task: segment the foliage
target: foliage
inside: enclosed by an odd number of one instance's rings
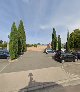
[[[66,47],[66,51],[69,51],[70,50],[69,41],[69,31],[67,34],[67,38]]]
[[[34,44],[34,47],[37,47],[37,44]]]
[[[9,36],[7,37],[10,39],[9,46],[10,55],[11,59],[15,59],[24,52],[26,51],[26,36],[24,28],[23,22],[21,19],[20,22],[18,29],[17,28],[15,22],[12,24],[11,32]]]
[[[37,45],[42,45],[39,43],[37,43]]]
[[[53,27],[52,39],[52,43],[51,43],[53,51],[54,50],[56,50],[57,42],[56,32],[54,28]]]
[[[4,43],[2,42],[4,41],[0,40],[0,44]]]
[[[20,22],[18,29],[18,53],[21,54],[21,53],[26,51],[26,35],[24,29],[23,21],[21,19]]]
[[[0,48],[5,49],[3,48],[7,48],[7,42],[5,40],[4,43],[1,39],[0,42],[1,40],[0,44]]]
[[[9,48],[10,54],[11,59],[14,59],[18,57],[18,33],[17,28],[15,22],[12,24],[10,36]]]
[[[37,47],[37,44],[28,44],[25,46],[30,47],[34,47],[32,46]]]
[[[61,39],[59,34],[58,37],[58,50],[61,50]]]
[[[76,49],[80,48],[80,30],[79,29],[75,29],[70,35],[69,41],[71,41],[69,43],[70,49]]]
[[[32,47],[32,45],[30,44],[26,44],[27,47]]]

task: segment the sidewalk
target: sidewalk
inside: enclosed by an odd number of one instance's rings
[[[30,90],[31,87],[31,90],[34,89],[33,87],[35,83],[36,88],[38,86],[36,85],[41,85],[40,87],[44,84],[46,83],[47,86],[54,85],[54,83],[57,84],[59,84],[63,86],[67,86],[64,84],[67,83],[71,81],[79,80],[80,79],[78,75],[72,75],[65,72],[64,69],[63,69],[59,67],[49,67],[51,68],[46,68],[33,70],[25,71],[18,72],[8,73],[0,74],[0,92],[19,92],[19,90],[25,88],[25,87]]]

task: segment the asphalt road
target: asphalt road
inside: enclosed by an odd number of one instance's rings
[[[45,68],[52,67],[63,67],[64,68],[66,72],[68,72],[72,74],[75,74],[80,75],[80,60],[77,62],[66,62],[63,64],[62,64],[58,62],[53,59],[52,58],[53,54],[46,54],[42,52],[32,51],[27,51],[29,52],[25,52],[24,55],[20,56],[18,59],[13,62],[9,63],[8,60],[0,60],[0,73],[7,73],[14,72],[23,71],[32,70]]]
[[[8,60],[4,59],[2,59],[4,60],[0,59],[0,72],[9,64]]]
[[[0,60],[0,73],[8,73],[22,71],[32,70],[45,68],[52,67],[63,67],[65,71],[71,73],[71,74],[75,74],[80,75],[80,60],[77,62],[67,62],[63,64],[62,64],[58,62],[57,62],[53,59],[52,58],[53,55],[51,54],[46,54],[42,52],[38,52],[30,51],[29,52],[25,52],[24,55],[23,55],[13,62],[10,63],[8,60]],[[63,87],[62,85],[59,85],[51,87],[45,89],[45,88],[38,91],[39,90],[35,91],[31,91],[34,92],[80,92],[80,85],[72,86]]]
[[[63,64],[59,64],[61,63],[55,61],[55,60],[52,59],[52,54],[46,54],[42,52],[28,51],[30,52],[25,52],[24,55],[23,55],[16,60],[15,61],[15,62],[8,63],[10,62],[6,61],[2,62],[0,64],[0,73],[8,73],[13,72],[24,71],[38,69],[44,68],[53,67],[61,66]]]

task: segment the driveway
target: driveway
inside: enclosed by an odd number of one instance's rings
[[[16,72],[23,71],[32,70],[45,68],[54,67],[60,67],[64,68],[65,71],[69,73],[74,74],[80,75],[80,70],[79,72],[80,68],[80,60],[77,62],[66,62],[63,64],[60,63],[55,61],[56,60],[52,59],[53,54],[46,54],[40,51],[27,51],[29,52],[25,52],[24,55],[23,55],[13,62],[10,62],[6,60],[0,60],[0,73],[5,73]]]
[[[7,73],[14,72],[23,71],[32,70],[45,68],[52,67],[57,67],[63,65],[59,63],[52,59],[52,54],[46,54],[40,51],[27,51],[29,52],[25,52],[24,55],[23,55],[13,62],[9,63],[8,61],[3,63],[2,61],[0,65],[0,70],[2,70],[0,73]]]
[[[77,89],[79,89],[80,85],[77,84],[80,84],[80,71],[79,73],[80,67],[80,61],[76,62],[66,62],[62,64],[58,62],[57,62],[53,59],[52,58],[53,54],[46,54],[40,51],[27,51],[29,52],[25,52],[24,55],[20,56],[17,60],[14,60],[14,62],[10,62],[6,60],[0,60],[0,82],[1,92],[7,92],[3,90],[7,90],[5,89],[10,90],[14,89],[12,90],[22,89],[26,86],[28,82],[27,82],[29,79],[28,75],[29,73],[33,73],[34,77],[35,78],[31,78],[32,84],[36,82],[38,83],[41,82],[42,83],[49,82],[51,86],[53,81],[54,82],[57,83],[58,87],[59,88],[53,87],[49,88],[49,90],[44,89],[40,91],[34,91],[37,92],[54,92],[52,91],[57,92],[76,92],[72,90],[79,88]],[[68,88],[68,85],[72,85],[75,87],[74,88],[69,86]],[[45,78],[45,75],[49,75],[47,76]],[[19,92],[18,91],[15,91],[15,92]],[[32,80],[35,79],[35,81]],[[76,85],[78,86],[75,86],[74,85]],[[20,92],[21,92],[23,91],[19,91]],[[12,92],[14,92],[13,90]],[[79,92],[78,90],[77,92]],[[68,80],[65,80],[66,79]]]

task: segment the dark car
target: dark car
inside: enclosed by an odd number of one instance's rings
[[[0,50],[0,59],[8,59],[10,56],[8,51],[6,50]]]
[[[80,59],[80,52],[73,52],[71,53],[77,57],[77,59]]]
[[[61,63],[64,62],[69,61],[73,61],[74,63],[77,59],[76,56],[70,53],[58,52],[55,54],[55,59]]]
[[[56,54],[54,55],[54,59],[58,61],[59,61],[61,56],[64,52],[60,51],[56,51]]]

